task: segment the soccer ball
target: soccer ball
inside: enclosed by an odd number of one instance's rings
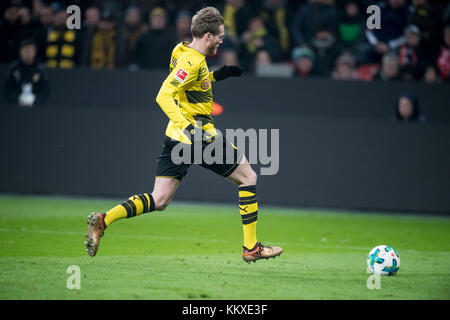
[[[380,245],[373,248],[369,253],[367,259],[368,274],[369,273],[381,275],[387,275],[391,276],[396,274],[400,267],[400,257],[397,251],[393,248],[389,246],[385,245]]]

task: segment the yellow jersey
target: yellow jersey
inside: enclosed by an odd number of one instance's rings
[[[195,122],[201,122],[202,128],[214,136],[216,133],[213,120],[211,115],[213,100],[211,82],[215,80],[206,63],[205,55],[194,49],[187,46],[190,42],[182,42],[177,45],[172,52],[169,67],[170,73],[163,83],[157,96],[156,101],[170,120],[167,126],[165,134],[169,137],[173,139],[184,143],[191,144],[190,139],[184,134],[183,130],[190,124],[199,127],[199,123]]]

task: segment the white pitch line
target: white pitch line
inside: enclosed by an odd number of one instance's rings
[[[227,243],[232,242],[232,240],[216,239],[206,239],[183,237],[170,237],[151,235],[144,235],[146,234],[139,235],[121,234],[117,233],[112,236],[117,237],[124,237],[142,239],[168,240],[171,241],[187,241],[210,242],[220,242]],[[316,248],[333,249],[355,250],[368,251],[367,247],[353,246],[331,245],[318,244],[295,242],[296,243],[288,242],[279,242],[275,243],[271,242],[264,242],[269,245],[279,245]],[[26,228],[20,229],[0,228],[0,232],[16,232],[20,231],[25,232],[30,232],[48,234],[73,235],[83,236],[83,232],[50,230],[31,230]],[[430,251],[426,250],[404,249],[400,252],[417,253],[421,253],[446,255],[450,255],[450,251]]]
[[[123,234],[117,233],[112,236],[117,237],[122,237],[142,239],[170,240],[187,241],[201,241],[206,242],[204,241],[211,242],[231,242],[231,240],[213,239],[205,239],[182,237],[170,237],[150,235],[137,235]],[[43,230],[21,229],[16,229],[0,228],[0,232],[30,232],[46,234],[74,235],[82,236],[83,232],[68,231],[48,230]]]

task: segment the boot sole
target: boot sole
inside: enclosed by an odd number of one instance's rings
[[[100,220],[100,215],[98,214],[92,214],[88,216],[88,219],[87,224],[89,225],[88,232],[85,236],[85,240],[84,244],[86,245],[86,252],[92,257],[96,255],[98,248],[100,239],[95,240],[94,234],[97,229],[98,231]]]

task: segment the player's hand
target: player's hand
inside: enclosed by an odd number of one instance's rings
[[[191,124],[185,128],[186,133],[185,133],[187,137],[192,141],[190,142],[198,141],[202,141],[208,143],[214,141],[215,137],[211,135],[208,131],[204,130],[201,128],[194,126]]]
[[[236,66],[224,66],[213,73],[214,78],[216,81],[220,81],[225,79],[229,77],[238,77],[242,75],[243,71],[240,67]]]

